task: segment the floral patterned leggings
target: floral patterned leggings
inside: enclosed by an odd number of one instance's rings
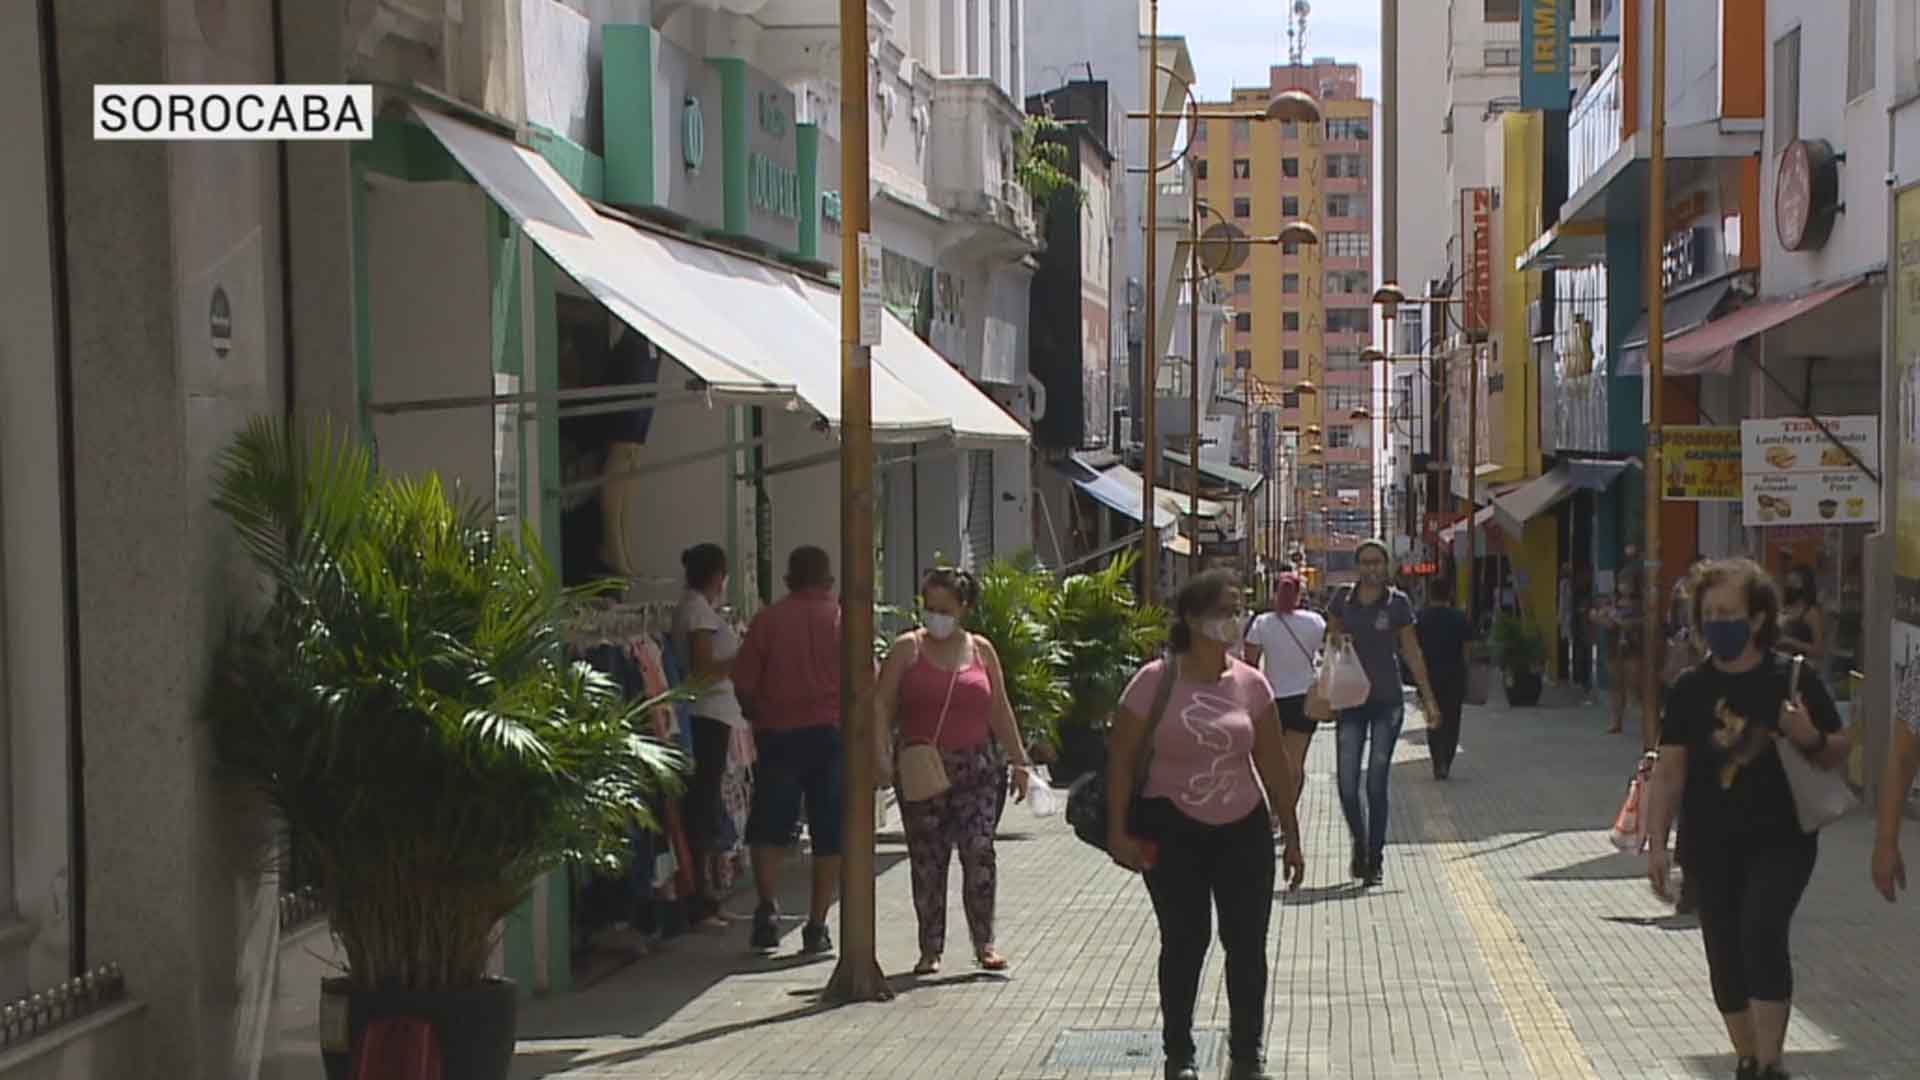
[[[976,954],[995,945],[993,922],[997,888],[997,865],[994,845],[997,793],[1004,781],[1001,770],[986,745],[962,750],[940,751],[952,787],[943,795],[921,802],[900,801],[910,858],[912,887],[918,920],[920,950],[925,957],[939,957],[945,950],[949,871],[956,847],[961,868],[963,904]]]

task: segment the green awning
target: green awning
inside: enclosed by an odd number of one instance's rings
[[[1264,476],[1252,470],[1232,465],[1208,462],[1203,459],[1199,470],[1202,475],[1246,493],[1254,492],[1264,481]],[[1184,468],[1189,467],[1190,459],[1186,453],[1167,451],[1161,456],[1170,464]]]

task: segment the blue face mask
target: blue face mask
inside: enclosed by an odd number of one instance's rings
[[[1732,662],[1744,654],[1752,639],[1753,630],[1749,619],[1705,621],[1702,630],[1707,646],[1715,658],[1723,662]]]

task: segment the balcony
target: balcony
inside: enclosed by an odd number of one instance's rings
[[[1623,113],[1622,56],[1616,56],[1606,67],[1593,85],[1576,102],[1569,116],[1569,191],[1580,191],[1605,165],[1622,146]]]
[[[1014,178],[1014,135],[1025,119],[1005,92],[989,78],[952,77],[937,79],[933,112],[935,119],[929,197],[939,208],[961,219],[996,227],[1031,246],[1036,236],[1030,200]]]

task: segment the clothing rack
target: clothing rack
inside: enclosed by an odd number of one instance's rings
[[[582,607],[571,621],[567,634],[568,643],[577,648],[589,648],[595,645],[666,635],[671,628],[675,605],[662,601],[640,603],[592,604]]]

